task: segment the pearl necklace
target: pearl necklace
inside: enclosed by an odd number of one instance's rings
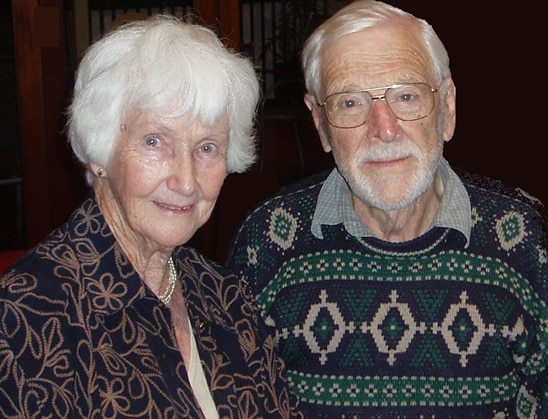
[[[157,297],[165,304],[169,304],[173,296],[177,279],[177,273],[171,256],[168,261],[169,271],[169,282],[167,288],[163,294]]]

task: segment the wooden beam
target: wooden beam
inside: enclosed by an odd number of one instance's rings
[[[225,40],[227,45],[236,51],[240,51],[240,17],[239,0],[225,0],[220,2],[220,8],[219,12],[220,18],[220,34]]]
[[[237,51],[240,51],[240,29],[239,0],[195,0],[194,5],[197,13],[203,23],[215,30],[218,34],[229,47]]]
[[[49,204],[49,172],[47,162],[47,148],[45,132],[45,117],[42,72],[41,50],[36,43],[36,35],[34,18],[36,9],[38,5],[36,0],[12,0],[12,6],[15,52],[15,64],[17,79],[17,95],[19,128],[22,162],[22,174],[23,180],[25,224],[29,246],[36,242],[38,238],[46,234],[48,229],[51,216]]]
[[[12,0],[13,28],[14,34],[19,136],[21,148],[24,218],[27,246],[33,246],[53,229],[65,221],[77,202],[87,193],[81,167],[76,163],[64,134],[65,119],[64,115],[72,82],[72,75],[68,75],[64,36],[64,17],[63,0]]]

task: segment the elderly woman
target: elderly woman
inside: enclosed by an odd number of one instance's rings
[[[254,162],[253,124],[259,84],[249,61],[227,50],[210,29],[163,16],[124,25],[95,43],[83,57],[77,76],[68,124],[71,147],[84,166],[93,193],[73,213],[68,221],[12,266],[0,280],[0,417],[36,417],[273,418],[301,417],[286,381],[284,367],[274,353],[272,338],[266,333],[246,284],[184,245],[209,218],[227,173],[244,171]]]

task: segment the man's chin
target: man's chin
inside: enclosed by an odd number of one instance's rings
[[[381,185],[375,188],[374,192],[372,193],[365,194],[363,201],[369,205],[385,212],[396,211],[401,210],[409,206],[419,198],[421,194],[416,192],[410,193],[410,187],[402,188],[401,185],[395,189],[392,182],[392,187],[385,185]]]

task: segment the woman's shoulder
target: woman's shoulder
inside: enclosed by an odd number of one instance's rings
[[[73,263],[61,263],[50,254],[51,248],[44,243],[40,244],[27,252],[5,271],[0,278],[0,299],[6,304],[10,301],[20,303],[26,307],[40,306],[43,311],[54,311],[53,307],[62,304],[66,304],[67,299],[72,295],[79,295],[78,288],[81,286],[77,270],[72,269]],[[36,303],[31,302],[36,299]],[[48,310],[47,305],[51,306]]]
[[[92,201],[88,199],[81,206],[77,207],[67,221],[51,232],[7,269],[1,278],[0,284],[5,291],[28,287],[29,292],[53,298],[66,298],[66,294],[79,293],[77,287],[83,287],[82,278],[97,270],[105,255],[109,253],[107,249],[112,249],[114,240],[112,236],[104,234],[101,223],[96,219],[92,220],[81,213],[91,213],[87,209]],[[87,218],[87,222],[80,221]]]

